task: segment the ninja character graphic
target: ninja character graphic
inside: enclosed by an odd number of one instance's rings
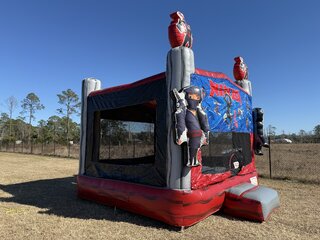
[[[246,108],[247,112],[251,112],[251,108],[249,103],[247,99],[246,102]],[[249,120],[247,115],[246,118],[246,128],[249,129]]]
[[[214,111],[217,115],[221,116],[220,109],[219,108],[221,104],[219,102],[215,101],[214,103],[215,107],[214,106]]]
[[[208,119],[206,113],[202,110],[201,106],[202,96],[202,90],[195,86],[191,86],[186,88],[180,93],[174,90],[177,102],[177,109],[175,113],[176,140],[178,145],[180,145],[184,142],[188,141],[188,157],[187,166],[196,166],[200,165],[198,157],[198,152],[201,146],[208,143],[209,130],[209,126]]]
[[[230,125],[232,124],[232,120],[233,114],[231,112],[231,108],[233,100],[232,99],[230,95],[226,92],[224,98],[227,107],[226,112],[223,116],[224,121],[229,123],[227,124]]]

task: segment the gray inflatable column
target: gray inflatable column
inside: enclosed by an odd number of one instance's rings
[[[192,50],[190,48],[182,47],[177,47],[170,50],[167,55],[167,64],[166,75],[167,87],[169,92],[175,88],[178,90],[180,90],[185,87],[190,86],[190,74],[194,73],[195,71],[194,55]],[[168,151],[169,160],[168,158],[168,178],[167,180],[169,188],[174,189],[191,189],[191,173],[190,168],[183,165],[182,147],[175,144],[174,133],[173,135],[174,124],[172,120],[173,119],[169,119],[170,123],[169,124],[168,143],[169,146]],[[175,109],[175,105],[173,100],[171,98],[168,111],[169,113],[173,113]]]
[[[81,175],[85,173],[85,167],[86,145],[87,144],[86,139],[87,119],[87,98],[89,94],[93,91],[100,90],[101,88],[101,81],[93,78],[87,78],[82,81],[82,88],[81,109],[81,119],[80,140],[80,158],[79,171],[79,175]]]
[[[252,90],[251,83],[248,79],[244,79],[242,80],[236,80],[235,82],[245,90],[248,94],[252,96]]]

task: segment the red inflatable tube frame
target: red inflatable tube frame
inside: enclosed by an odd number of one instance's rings
[[[218,183],[194,190],[175,190],[155,187],[116,180],[97,178],[81,175],[77,177],[78,197],[83,199],[90,200],[107,205],[112,206],[162,221],[170,225],[179,227],[184,226],[190,226],[198,222],[221,209],[225,199],[225,191],[229,188],[245,182],[250,182],[250,178],[258,176],[255,171],[248,174],[235,176]]]

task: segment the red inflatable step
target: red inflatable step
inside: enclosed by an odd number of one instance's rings
[[[261,186],[256,186],[252,184],[248,183],[244,183],[237,186],[230,188],[226,193],[225,200],[223,206],[223,210],[226,214],[237,217],[262,222],[266,220],[274,210],[279,207],[279,197],[277,192],[273,189]]]

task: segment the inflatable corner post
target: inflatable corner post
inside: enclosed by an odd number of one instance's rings
[[[252,92],[251,83],[248,78],[249,72],[248,73],[248,68],[244,61],[245,60],[241,57],[239,56],[234,58],[235,62],[233,70],[234,78],[236,79],[236,83],[240,86],[248,93],[252,96]]]
[[[260,108],[254,108],[252,113],[253,117],[253,121],[254,145],[254,151],[256,155],[263,155],[262,148],[263,147],[269,147],[269,145],[263,135],[263,110]],[[245,60],[241,57],[239,56],[234,58],[235,62],[233,70],[234,77],[236,80],[235,82],[245,90],[248,94],[252,95],[252,92],[251,83],[248,79],[249,71],[248,73],[248,68],[244,61]]]
[[[217,211],[222,210],[232,215],[257,221],[265,221],[272,211],[280,205],[277,191],[258,185],[254,154],[260,154],[261,147],[266,145],[261,131],[262,117],[262,109],[252,109],[251,85],[242,85],[248,74],[235,73],[236,82],[231,81],[224,73],[207,71],[195,68],[191,29],[182,13],[176,12],[170,15],[172,20],[169,27],[169,38],[172,48],[167,55],[167,67],[165,72],[128,84],[109,88],[101,89],[100,81],[92,78],[84,79],[82,87],[81,148],[79,175],[77,179],[78,195],[81,198],[120,208],[159,220],[171,225],[180,227],[191,226]],[[242,68],[243,59],[236,58],[235,72]]]

